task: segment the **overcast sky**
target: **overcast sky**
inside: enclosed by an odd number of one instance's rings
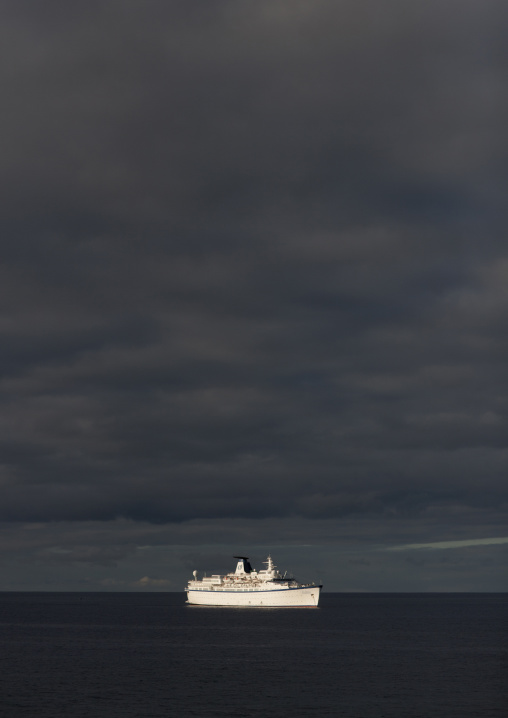
[[[0,14],[2,111],[0,321],[0,590],[181,590],[193,571],[232,571],[236,552],[251,556],[258,568],[270,550],[278,566],[335,591],[506,591],[508,469],[507,6],[502,0],[149,0],[46,1],[4,0]]]

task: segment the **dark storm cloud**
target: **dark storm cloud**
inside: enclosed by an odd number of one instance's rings
[[[286,521],[281,532],[288,541],[294,521],[304,520],[311,535],[314,521],[369,519],[357,529],[365,537],[394,532],[393,522],[411,520],[421,527],[418,540],[488,535],[502,524],[498,508],[506,504],[508,258],[504,242],[506,177],[505,9],[501,3],[318,2],[85,3],[5,3],[2,11],[3,87],[1,304],[0,517],[7,521],[109,521],[119,517],[150,523],[209,521],[199,540],[214,536],[213,519]],[[77,562],[96,555],[88,537],[76,554]],[[98,561],[113,561],[115,547],[98,551]]]

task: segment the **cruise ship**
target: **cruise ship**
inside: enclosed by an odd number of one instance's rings
[[[236,571],[224,575],[216,574],[198,579],[198,572],[194,570],[193,575],[186,588],[188,604],[213,606],[276,607],[317,607],[322,586],[314,583],[300,583],[291,577],[287,577],[287,572],[282,576],[269,555],[265,563],[267,568],[256,572],[252,567],[247,556],[234,556],[237,560]]]

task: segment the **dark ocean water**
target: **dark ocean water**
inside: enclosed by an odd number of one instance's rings
[[[508,716],[508,594],[323,594],[320,609],[234,609],[185,606],[183,594],[0,593],[0,715],[4,718],[59,718],[140,718],[184,716],[259,716],[265,718],[336,716],[343,718],[487,718]]]

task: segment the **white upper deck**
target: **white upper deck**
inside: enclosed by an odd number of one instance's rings
[[[224,575],[216,574],[198,579],[197,571],[193,571],[194,579],[189,581],[187,590],[250,590],[269,590],[295,588],[301,586],[311,586],[315,584],[300,584],[293,578],[287,576],[287,572],[283,575],[279,572],[270,555],[265,562],[266,568],[259,571],[253,569],[249,561],[248,557],[236,556],[238,560],[235,571]]]

